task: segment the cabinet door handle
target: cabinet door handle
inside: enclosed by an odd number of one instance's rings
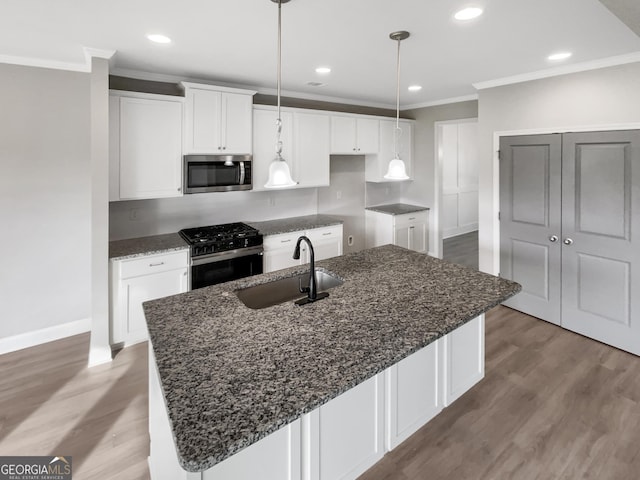
[[[291,242],[291,239],[286,239],[288,240],[281,240],[281,243],[286,243]]]
[[[553,243],[557,242],[558,241],[558,237],[556,235],[552,235],[549,237],[549,241]]]
[[[323,236],[327,236],[332,235],[332,232],[327,232],[322,234]]]
[[[410,217],[409,220],[415,220],[415,217]]]
[[[415,229],[415,226],[411,225],[413,226],[409,226],[410,231],[411,229]]]
[[[573,240],[570,238],[565,238],[563,242],[566,245],[571,245],[573,244]]]
[[[154,267],[164,265],[165,262],[160,262],[158,263],[151,263],[150,262],[149,267]]]

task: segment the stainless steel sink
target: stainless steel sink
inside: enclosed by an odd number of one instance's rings
[[[238,298],[248,307],[252,309],[260,309],[306,297],[307,293],[301,293],[299,288],[308,286],[309,274],[310,273],[306,272],[295,276],[264,283],[235,291]],[[324,271],[316,270],[317,288],[317,292],[323,292],[334,287],[342,285],[343,281],[336,277]]]

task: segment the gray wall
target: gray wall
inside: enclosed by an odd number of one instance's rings
[[[478,117],[478,101],[467,101],[457,103],[427,107],[403,112],[416,120],[414,128],[414,178],[413,182],[407,182],[403,194],[404,201],[429,207],[433,210],[430,212],[429,245],[429,252],[433,251],[437,241],[437,232],[434,224],[436,200],[435,195],[436,168],[435,151],[435,122]]]
[[[114,202],[109,203],[109,232],[110,240],[114,240],[175,232],[184,228],[243,221],[261,221],[287,217],[317,214],[317,188],[267,192],[231,192],[196,194],[173,198]]]
[[[332,155],[330,162],[330,186],[318,188],[318,212],[336,217],[343,220],[343,253],[349,253],[359,251],[365,248],[365,161],[364,156],[344,156]],[[353,245],[348,245],[348,237],[353,236]]]
[[[90,79],[89,74],[0,64],[0,210],[2,265],[0,272],[0,339],[87,318],[90,314],[91,197],[90,148]]]
[[[494,148],[494,135],[498,132],[534,133],[542,131],[549,132],[561,132],[579,129],[599,130],[614,127],[627,128],[634,125],[640,129],[640,63],[624,65],[498,87],[480,91],[479,98],[479,142],[481,151],[479,161],[479,212],[480,270],[497,273],[499,253],[497,211],[498,190],[497,163]]]

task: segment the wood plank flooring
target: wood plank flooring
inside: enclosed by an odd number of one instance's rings
[[[479,254],[478,231],[468,233],[448,238],[443,240],[443,259],[470,267],[478,271]]]
[[[630,480],[640,478],[640,358],[562,329],[556,326],[504,307],[497,307],[486,316],[486,376],[482,381],[362,476],[359,480],[518,479],[565,479]]]
[[[486,314],[486,378],[363,475],[360,480],[568,479],[629,480],[640,478],[640,358],[599,343],[504,307],[499,307]],[[148,479],[147,344],[141,344],[122,350],[111,364],[87,369],[88,335],[82,335],[0,356],[0,455],[73,455],[74,479]]]
[[[146,459],[149,450],[147,378],[148,374],[147,343],[141,344],[122,350],[110,364],[87,369],[89,334],[84,334],[0,356],[0,455],[41,455],[72,456],[73,480],[92,479],[149,479]]]

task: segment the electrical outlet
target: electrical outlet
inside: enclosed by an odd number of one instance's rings
[[[131,208],[129,211],[129,220],[131,221],[135,221],[139,220],[139,213],[137,208]]]
[[[354,238],[353,235],[349,235],[347,241],[348,246],[353,246],[354,242]]]

